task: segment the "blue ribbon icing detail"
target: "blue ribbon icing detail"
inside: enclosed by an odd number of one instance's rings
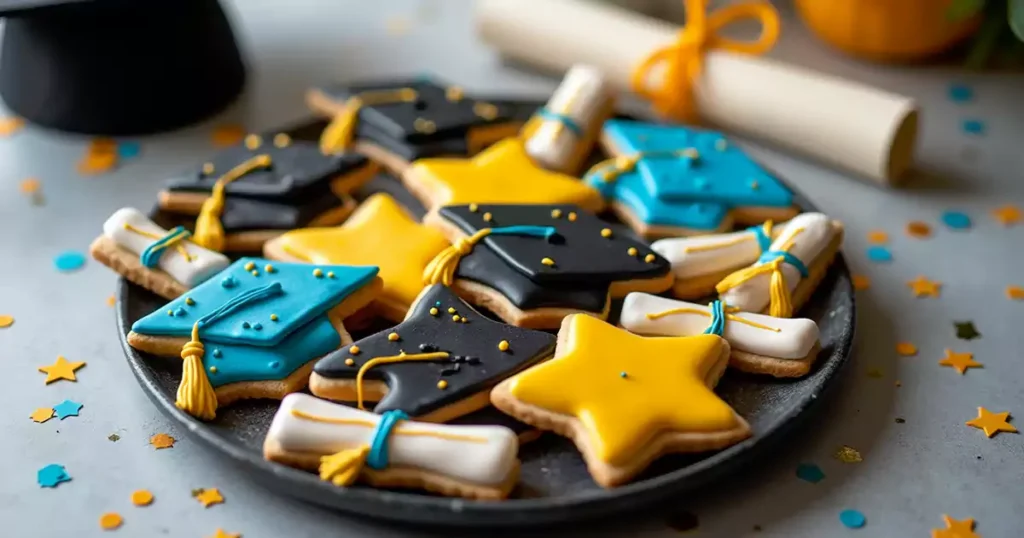
[[[549,226],[523,225],[515,225],[506,227],[492,228],[489,235],[512,235],[523,236],[540,237],[548,239],[558,232],[555,227]]]
[[[712,319],[704,334],[712,334],[722,336],[724,331],[726,319],[725,306],[721,300],[715,300],[709,304]]]
[[[759,246],[760,251],[763,253],[769,250],[772,242],[770,237],[765,232],[763,226],[758,225],[747,229],[755,234],[755,238]]]
[[[773,261],[777,258],[782,258],[784,262],[796,268],[803,278],[807,278],[809,273],[808,269],[803,262],[793,255],[788,252],[782,251],[772,251],[770,250],[763,253],[759,258],[758,263],[768,263]]]
[[[143,250],[140,255],[140,261],[142,265],[148,268],[152,268],[157,267],[160,258],[164,251],[175,241],[187,238],[192,234],[183,226],[178,226],[173,229],[167,234],[150,245]]]
[[[366,465],[375,470],[381,470],[386,469],[389,463],[388,446],[388,439],[393,429],[399,421],[409,419],[408,415],[404,412],[400,410],[391,410],[384,413],[374,433],[370,446],[370,450],[366,458]]]
[[[556,113],[545,108],[542,108],[536,112],[537,116],[547,120],[557,121],[573,132],[576,136],[581,137],[583,136],[583,129],[572,118],[565,114]]]

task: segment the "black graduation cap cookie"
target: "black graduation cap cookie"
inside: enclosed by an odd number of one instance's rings
[[[414,79],[389,81],[348,86],[330,85],[313,88],[307,94],[307,102],[314,111],[334,119],[320,138],[324,152],[338,151],[352,147],[385,165],[393,172],[401,174],[409,163],[420,158],[442,156],[470,156],[500,139],[515,135],[537,107],[506,102],[476,99],[466,94],[460,87],[447,85],[425,77]]]
[[[287,132],[263,135],[249,134],[241,144],[225,149],[206,162],[169,181],[159,196],[159,207],[167,213],[196,217],[193,240],[205,248],[217,251],[260,251],[264,242],[288,230],[313,226],[329,226],[341,223],[355,207],[356,203],[347,193],[372,178],[378,167],[364,156],[355,153],[323,154],[315,142],[292,139]]]
[[[427,269],[424,276],[425,282],[448,284],[469,303],[486,307],[507,323],[521,327],[557,329],[565,316],[575,313],[586,313],[607,320],[611,298],[620,298],[633,291],[660,293],[672,287],[673,279],[669,262],[639,240],[625,227],[603,221],[573,205],[468,205],[444,207],[426,217],[426,224],[440,228],[454,245],[440,254]]]
[[[310,377],[310,390],[315,395],[326,399],[353,402],[362,410],[367,402],[377,402],[372,411],[378,413],[399,410],[413,417],[432,422],[445,422],[489,406],[489,388],[515,373],[550,357],[555,350],[556,336],[544,332],[519,328],[488,319],[463,301],[447,286],[435,285],[425,288],[403,322],[396,326],[355,342],[352,346],[333,352],[317,362]]]

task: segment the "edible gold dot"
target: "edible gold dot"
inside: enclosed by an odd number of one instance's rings
[[[503,352],[508,350],[510,346],[509,342],[505,340],[501,340],[498,345],[498,349]]]
[[[335,278],[335,274],[332,270],[327,273],[327,277],[331,279]]]
[[[269,264],[265,265],[264,270],[268,273],[273,273],[277,270],[276,269],[272,264]]]
[[[344,362],[345,365],[349,366],[353,366],[355,363],[354,359],[350,358],[346,358]]]
[[[205,175],[211,175],[215,172],[215,168],[213,164],[208,162],[202,165],[202,173]]]
[[[361,351],[359,347],[355,345],[351,345],[353,346],[350,346],[349,351],[352,355],[358,355]]]
[[[249,272],[254,276],[259,276],[260,274],[260,272],[258,270],[254,269],[253,270]]]
[[[436,125],[433,121],[422,118],[415,118],[413,125],[414,129],[418,132],[426,134],[431,134],[436,132]]]
[[[446,96],[447,100],[456,102],[462,100],[464,96],[464,93],[461,87],[456,86],[452,86],[446,89]]]
[[[288,147],[291,143],[291,139],[289,135],[285,133],[279,133],[274,136],[273,141],[274,146],[279,148],[283,148]]]
[[[559,209],[555,209],[551,211],[551,217],[556,219],[561,217],[562,213],[563,212]]]
[[[456,309],[453,307],[449,307],[447,311],[448,311],[449,314],[453,314],[456,313]]]
[[[635,247],[631,247],[627,250],[627,254],[631,256],[637,256],[638,252],[638,251]]]
[[[555,264],[554,260],[548,257],[544,257],[543,259],[542,257],[541,263],[546,266],[554,266]]]
[[[569,221],[576,221],[577,217],[577,214],[574,212],[570,212],[567,217]]]
[[[439,380],[437,384],[437,388],[443,390],[447,388],[448,384],[446,380]]]
[[[456,314],[457,315],[453,315],[452,318],[453,321],[458,322],[460,318],[460,316]]]
[[[173,316],[174,314],[173,310],[168,309],[167,313],[169,316]]]
[[[498,114],[498,108],[492,104],[484,102],[479,102],[473,105],[473,113],[485,120],[492,120],[496,118]]]
[[[271,314],[270,315],[270,320],[273,321],[278,321],[279,319],[278,315],[273,313]]]
[[[318,268],[315,268],[312,273],[314,277],[318,278],[322,278],[323,274],[322,270]]]
[[[185,304],[191,306],[195,304],[195,301],[190,297],[189,297],[185,299]]]
[[[392,342],[398,341],[400,337],[397,332],[391,332],[388,336],[388,340]]]
[[[217,373],[218,370],[216,366],[210,366],[209,369],[210,373]]]
[[[492,214],[489,212],[485,212],[483,216],[483,220],[486,222],[490,222],[492,219]]]
[[[262,140],[260,136],[255,134],[248,134],[244,139],[244,144],[249,150],[254,150],[260,147],[262,143]]]
[[[478,211],[478,206],[476,203],[472,203],[470,204],[469,205],[469,211],[474,213]]]
[[[606,238],[610,238],[612,235],[612,230],[609,228],[603,228],[600,233],[602,237]]]
[[[656,258],[654,254],[647,254],[644,259],[645,262],[650,263],[654,262]]]
[[[432,307],[429,311],[430,315],[435,316],[437,316],[439,313],[438,309],[436,307]]]
[[[463,323],[467,323],[468,321],[466,317],[465,316],[461,316],[460,318],[460,322]]]
[[[244,269],[247,271],[252,271],[255,267],[255,263],[251,261],[244,265]]]

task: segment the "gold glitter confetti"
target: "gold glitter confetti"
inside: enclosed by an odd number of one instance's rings
[[[852,447],[844,445],[838,449],[835,454],[835,458],[844,463],[859,463],[863,461],[861,453]]]

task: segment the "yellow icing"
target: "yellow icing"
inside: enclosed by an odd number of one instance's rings
[[[399,425],[392,430],[391,435],[414,436],[434,437],[440,439],[485,444],[489,441],[484,437],[465,435],[453,434],[442,432],[418,430],[408,430]],[[339,418],[316,415],[302,411],[298,409],[292,409],[291,414],[297,418],[317,422],[331,424],[350,426],[356,426],[370,428],[376,428],[378,423],[373,421],[354,418]]]
[[[708,311],[696,308],[684,308],[671,309],[660,312],[645,314],[649,320],[656,320],[670,315],[681,314],[695,314],[707,317],[712,317],[712,314]],[[755,328],[775,332],[781,332],[781,328],[772,327],[765,325],[728,313],[726,315],[727,320],[739,322]],[[730,311],[736,311],[734,308]]]
[[[723,357],[722,351],[725,341],[715,334],[684,337],[640,337],[587,315],[569,316],[569,322],[563,328],[556,356],[513,377],[510,383],[511,394],[520,402],[559,414],[573,416],[579,420],[596,457],[609,464],[620,465],[630,461],[659,432],[711,433],[732,429],[737,425],[736,415],[730,406],[716,396],[705,380]]]
[[[296,230],[285,233],[278,240],[285,251],[295,257],[310,263],[373,266],[379,266],[379,275],[384,281],[381,297],[392,302],[410,306],[422,289],[422,277],[424,270],[434,257],[450,245],[442,233],[412,220],[398,203],[387,195],[377,194],[367,199],[342,226],[331,228],[315,228]]]

